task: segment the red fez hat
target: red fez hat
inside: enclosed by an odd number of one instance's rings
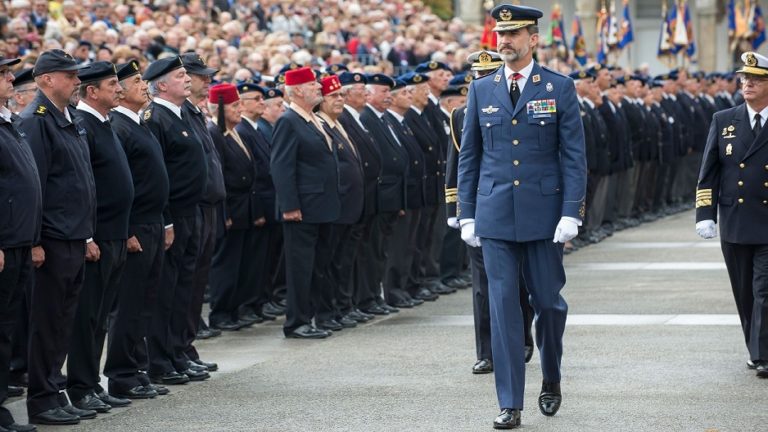
[[[294,86],[299,85],[316,80],[314,72],[310,67],[304,67],[296,69],[290,70],[285,73],[285,86]]]
[[[209,90],[209,102],[215,104],[223,103],[224,105],[233,103],[240,100],[236,85],[228,83],[223,83],[212,86]]]
[[[326,77],[321,80],[322,88],[322,95],[325,96],[335,92],[341,90],[342,87],[338,76],[334,75],[331,75]]]

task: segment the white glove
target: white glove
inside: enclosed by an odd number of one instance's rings
[[[704,239],[711,239],[716,237],[717,235],[716,223],[712,220],[703,220],[696,223],[696,231],[698,235]]]
[[[471,247],[480,247],[481,243],[480,238],[475,235],[475,219],[464,219],[460,221],[461,231],[461,237],[464,242]]]
[[[460,228],[460,224],[457,218],[455,217],[449,217],[447,220],[447,225],[451,228],[458,229]]]
[[[556,228],[553,239],[553,243],[565,243],[575,238],[578,234],[578,224],[576,219],[568,217],[562,217]]]

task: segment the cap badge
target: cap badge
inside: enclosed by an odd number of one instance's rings
[[[132,62],[131,63],[131,64],[134,70],[138,71],[139,69],[138,63],[134,61]]]
[[[503,21],[510,21],[512,18],[512,13],[511,11],[507,9],[502,9],[499,14],[499,18]]]
[[[491,55],[484,51],[479,55],[478,60],[481,63],[489,63],[493,61]]]
[[[415,75],[412,82],[419,83],[422,81],[422,77],[419,75]]]
[[[361,81],[361,76],[359,75],[354,75],[353,81],[359,81],[357,82]]]
[[[756,57],[753,53],[747,53],[745,61],[746,66],[753,67],[757,66],[758,65],[758,61]]]

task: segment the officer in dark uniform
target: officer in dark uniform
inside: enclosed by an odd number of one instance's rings
[[[118,106],[110,114],[110,122],[126,156],[131,173],[134,189],[134,197],[129,218],[126,262],[122,278],[119,283],[118,308],[109,328],[110,334],[104,373],[108,378],[108,391],[112,396],[129,399],[143,399],[169,393],[166,388],[152,384],[142,369],[146,358],[145,341],[153,318],[152,313],[158,294],[158,284],[165,250],[171,245],[164,243],[163,211],[168,203],[169,183],[161,146],[141,117],[139,113],[148,100],[146,83],[142,78],[138,61],[134,60],[117,66],[117,76],[123,89]]]
[[[360,223],[356,226],[351,235],[353,240],[357,240],[356,254],[352,279],[350,283],[353,287],[354,314],[359,323],[372,319],[374,314],[385,315],[388,311],[380,307],[376,301],[379,296],[380,289],[373,270],[375,265],[373,244],[371,240],[375,221],[378,217],[378,192],[380,187],[381,165],[381,156],[377,144],[360,120],[360,112],[365,108],[367,77],[360,73],[342,72],[339,77],[345,100],[344,112],[340,114],[338,121],[347,133],[349,139],[358,151],[363,168],[364,196],[363,213]],[[371,313],[363,312],[361,308]]]
[[[495,73],[471,82],[459,157],[458,187],[462,238],[472,247],[482,246],[489,287],[494,374],[501,413],[494,421],[495,428],[512,428],[520,426],[520,411],[523,407],[525,377],[523,320],[519,299],[519,274],[522,269],[536,315],[536,339],[540,354],[543,382],[538,401],[539,408],[544,415],[553,416],[561,405],[560,369],[567,305],[560,292],[566,281],[562,262],[563,244],[577,235],[583,218],[587,174],[583,130],[575,88],[572,80],[537,64],[531,56],[539,41],[537,21],[544,14],[533,8],[503,4],[494,8],[499,52],[506,65]]]
[[[742,54],[743,67],[737,71],[741,76],[744,104],[715,114],[708,136],[696,193],[696,231],[701,237],[709,239],[717,236],[716,224],[719,216],[722,249],[749,354],[748,367],[756,369],[757,377],[768,378],[768,232],[764,228],[768,215],[768,130],[765,124],[768,119],[768,58],[753,51]]]
[[[251,150],[235,129],[241,120],[241,101],[235,85],[225,83],[210,87],[209,107],[216,121],[209,123],[208,130],[221,160],[226,190],[226,220],[223,228],[219,227],[218,239],[211,269],[211,310],[208,321],[212,327],[227,331],[238,330],[247,324],[239,315],[240,307],[256,294],[254,290],[259,288],[259,279],[264,274],[266,259],[266,245],[257,244],[257,229],[266,223],[265,210],[255,191],[256,163]],[[254,255],[260,248],[263,253]]]
[[[650,104],[650,112],[659,122],[661,140],[660,141],[658,151],[658,168],[655,187],[653,209],[656,215],[660,216],[665,214],[669,200],[669,195],[672,184],[673,174],[672,170],[674,158],[675,133],[679,133],[679,125],[676,124],[673,116],[665,110],[661,103],[663,96],[662,90],[663,82],[653,79],[649,84],[650,90],[649,95],[652,101]]]
[[[126,406],[130,401],[109,396],[99,384],[101,356],[106,335],[107,315],[115,308],[127,252],[126,242],[128,235],[129,217],[134,194],[131,172],[124,152],[109,123],[108,112],[118,104],[122,90],[119,84],[115,66],[109,62],[93,62],[90,67],[79,72],[81,83],[76,114],[85,129],[97,194],[96,229],[93,238],[87,240],[85,280],[79,299],[67,363],[67,393],[74,406],[81,409],[107,412],[113,406]]]
[[[272,117],[272,111],[282,114],[285,110],[283,100],[283,93],[281,90],[274,88],[266,89],[264,98],[265,102],[265,107],[264,114],[258,119],[259,130],[266,140],[271,143],[272,139],[274,124],[279,116]]]
[[[200,221],[198,205],[205,191],[208,166],[204,147],[191,125],[190,120],[182,117],[182,107],[190,94],[190,80],[179,57],[168,57],[151,63],[144,73],[143,79],[149,81],[149,92],[154,98],[141,117],[159,142],[163,151],[170,187],[168,209],[164,212],[165,242],[171,245],[167,250],[162,269],[157,303],[153,312],[153,321],[148,339],[149,373],[151,381],[157,384],[182,384],[192,380],[203,380],[209,378],[208,372],[189,368],[185,352],[187,346],[181,338],[187,328],[187,316],[192,299],[195,268],[200,246]]]
[[[0,201],[2,208],[3,222],[0,226],[0,296],[3,300],[0,304],[0,405],[8,398],[9,368],[12,351],[12,337],[17,326],[25,290],[32,274],[31,247],[39,242],[42,211],[42,200],[39,175],[31,150],[12,123],[11,119],[12,113],[4,104],[14,95],[13,76],[10,71],[10,67],[19,63],[20,59],[11,59],[0,56],[0,153],[4,155],[0,160]],[[16,424],[8,408],[0,406],[0,429],[16,431],[35,431],[36,427]]]
[[[13,85],[15,92],[11,100],[9,100],[9,104],[14,114],[14,118],[17,118],[18,114],[25,109],[35,96],[37,88],[32,75],[33,68],[28,68],[19,70],[14,73],[14,78]]]
[[[224,201],[226,194],[219,156],[207,128],[207,119],[204,113],[200,110],[199,105],[206,103],[211,77],[218,71],[208,67],[197,53],[186,53],[181,56],[182,62],[191,80],[190,95],[182,106],[182,115],[188,122],[205,150],[207,169],[207,175],[205,191],[199,204],[200,210],[200,247],[197,259],[189,308],[186,312],[186,328],[178,330],[178,340],[183,349],[175,353],[175,363],[187,365],[189,369],[205,372],[213,372],[219,368],[216,363],[202,361],[193,344],[194,340],[200,328],[206,328],[201,316],[205,290],[208,284],[211,261],[216,241],[216,234],[224,223]],[[184,313],[179,303],[178,314]]]
[[[392,236],[392,228],[397,218],[405,215],[407,192],[408,153],[394,133],[396,126],[384,115],[392,102],[391,90],[396,83],[393,79],[383,74],[376,74],[368,77],[368,86],[367,104],[360,114],[360,120],[376,141],[381,157],[382,170],[378,193],[378,216],[374,221],[374,225],[370,240],[373,248],[375,262],[373,272],[375,282],[374,289],[378,305],[390,312],[400,311],[395,307],[383,301],[377,288],[383,280],[387,261],[387,253]],[[385,292],[383,300],[388,300]]]
[[[341,83],[337,76],[331,75],[321,79],[323,100],[319,106],[318,115],[322,122],[323,129],[331,139],[337,155],[339,179],[339,191],[341,206],[339,217],[334,223],[333,241],[331,245],[332,262],[328,269],[331,288],[318,306],[317,319],[322,327],[336,329],[356,327],[359,318],[353,312],[353,291],[351,282],[353,270],[353,265],[359,240],[359,231],[357,227],[362,217],[364,205],[364,173],[359,151],[350,141],[347,132],[337,120],[344,111],[344,100]]]
[[[328,337],[331,333],[312,324],[317,298],[325,295],[321,290],[327,288],[327,270],[330,264],[331,256],[328,246],[331,240],[332,230],[331,224],[338,219],[341,208],[336,153],[330,138],[323,130],[318,118],[311,110],[322,101],[321,88],[311,68],[299,68],[287,72],[285,81],[287,96],[292,100],[290,108],[276,123],[270,167],[277,194],[278,207],[284,222],[286,273],[288,290],[286,319],[283,330],[286,337],[318,339]]]
[[[42,53],[35,64],[34,73],[39,91],[34,101],[21,113],[18,126],[30,146],[35,157],[43,196],[43,216],[40,242],[32,248],[32,261],[36,268],[35,281],[30,297],[29,383],[27,409],[31,423],[50,424],[77,424],[82,417],[91,418],[97,414],[93,411],[80,410],[68,403],[65,393],[60,393],[66,382],[60,372],[68,351],[74,316],[85,273],[84,259],[86,252],[85,240],[93,236],[96,219],[96,193],[85,130],[76,120],[68,102],[80,83],[76,73],[81,67],[71,56],[60,50],[53,50]]]

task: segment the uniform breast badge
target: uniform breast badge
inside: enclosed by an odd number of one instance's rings
[[[725,155],[727,156],[731,156],[732,154],[733,147],[732,144],[729,143],[726,147],[725,150]]]
[[[734,130],[735,132],[735,127],[732,125],[728,126],[728,127],[723,129],[722,133],[722,137],[725,138],[735,138],[735,135],[733,135]]]
[[[533,118],[548,118],[557,112],[556,109],[556,99],[545,99],[543,100],[539,100],[529,101],[526,106],[526,110],[527,114]]]
[[[535,83],[536,83],[540,82],[541,78],[539,74],[537,74],[532,76],[532,82]]]
[[[497,112],[498,110],[499,112],[499,108],[494,107],[491,105],[490,105],[486,108],[482,108],[481,111],[486,114],[492,114]]]
[[[554,89],[552,83],[550,83],[548,82],[545,87],[547,92],[552,92]]]
[[[188,131],[182,131],[182,135],[185,137],[188,137],[189,136],[187,132]]]

